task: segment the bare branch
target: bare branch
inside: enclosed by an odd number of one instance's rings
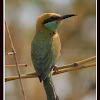
[[[27,67],[27,64],[18,64],[19,67]],[[15,67],[16,67],[16,65],[5,65],[5,67],[12,67],[10,68]]]
[[[53,75],[57,75],[58,74],[67,72],[76,70],[80,69],[85,68],[96,66],[96,63],[92,63],[94,64],[90,64],[82,66],[74,67],[63,70],[59,71],[55,73],[53,73]]]
[[[61,69],[56,72],[55,74],[55,72],[51,75],[55,75],[67,72],[76,70],[80,69],[85,68],[96,66],[96,63],[92,63],[94,64],[89,64],[87,65],[74,67],[66,68],[66,66],[63,66],[62,67],[63,70],[62,71],[60,66],[60,68]],[[36,72],[32,73],[33,72],[21,75],[21,79],[30,78],[36,78],[37,76]],[[18,79],[20,78],[17,76],[13,76],[11,77],[7,77],[5,78],[5,82]],[[63,68],[65,67],[65,69]],[[83,61],[84,61],[84,60],[83,59]],[[58,67],[58,69],[59,69],[59,68]]]
[[[80,61],[70,64],[69,64],[66,66],[62,66],[57,68],[57,69],[61,69],[73,67],[76,67],[86,63],[90,61],[92,61],[96,59],[96,56],[95,56],[88,58],[84,60]]]
[[[26,97],[25,96],[23,87],[20,74],[19,68],[16,56],[16,54],[13,43],[11,37],[9,29],[7,24],[5,20],[5,24],[9,38],[11,44],[12,50],[13,51],[7,54],[12,55],[13,54],[16,66],[19,78],[22,91],[24,98],[24,100],[26,100]]]

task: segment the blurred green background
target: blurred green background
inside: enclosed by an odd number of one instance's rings
[[[58,66],[66,65],[70,63],[88,58],[96,55],[96,0],[43,0],[5,0],[5,16],[12,38],[15,49],[17,53],[16,53],[19,65],[20,64],[28,64],[28,68],[22,67],[20,67],[20,71],[22,75],[24,73],[35,72],[34,68],[32,64],[30,52],[31,50],[31,42],[35,34],[35,24],[37,19],[41,14],[46,13],[57,13],[62,15],[69,14],[78,14],[78,16],[66,19],[59,28],[58,30],[60,37],[62,45],[62,47],[61,54],[57,63]],[[57,94],[59,95],[60,100],[96,100],[96,68],[94,67],[90,67],[92,68],[88,68],[70,72],[61,74],[59,75],[53,76],[53,79]],[[32,78],[30,79],[24,79],[22,80],[25,93],[27,100],[46,100],[46,95],[43,86],[43,84],[39,82],[38,78]],[[19,80],[15,80],[15,81],[6,82],[5,85],[5,100],[23,100],[22,92],[20,86]],[[8,36],[7,31],[5,34],[5,63],[6,65],[10,65],[15,64],[13,56],[8,56],[7,53],[11,51],[11,47]],[[17,75],[17,73],[16,68],[12,67],[14,68],[5,68],[5,76],[12,76]]]

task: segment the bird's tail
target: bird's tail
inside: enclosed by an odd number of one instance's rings
[[[50,75],[48,75],[44,81],[43,79],[44,88],[46,92],[47,98],[47,100],[59,100],[59,99],[55,91],[54,84],[53,86],[52,76]]]

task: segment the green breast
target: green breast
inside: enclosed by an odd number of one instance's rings
[[[33,62],[35,70],[36,70],[38,74],[41,74],[42,72],[46,74],[47,73],[49,72],[51,67],[55,65],[57,59],[59,54],[57,53],[60,53],[60,50],[56,50],[60,48],[56,48],[58,47],[57,44],[59,40],[56,40],[56,42],[54,42],[56,38],[52,37],[56,35],[53,35],[53,32],[51,35],[49,30],[49,33],[48,30],[40,30],[42,31],[38,31],[40,32],[36,34],[32,42],[31,51],[32,62]]]

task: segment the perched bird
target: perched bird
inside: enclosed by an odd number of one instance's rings
[[[55,65],[59,56],[61,48],[61,45],[59,36],[57,32],[57,29],[60,24],[61,24],[62,20],[76,15],[77,14],[71,14],[62,16],[58,14],[54,13],[45,13],[39,17],[38,18],[36,24],[36,34],[32,41],[31,48],[31,56],[33,64],[39,78],[40,82],[44,81],[43,82],[45,91],[46,91],[47,97],[48,100],[59,100],[59,99],[55,91],[55,90],[52,80],[52,76],[51,71],[54,66],[55,68]]]

